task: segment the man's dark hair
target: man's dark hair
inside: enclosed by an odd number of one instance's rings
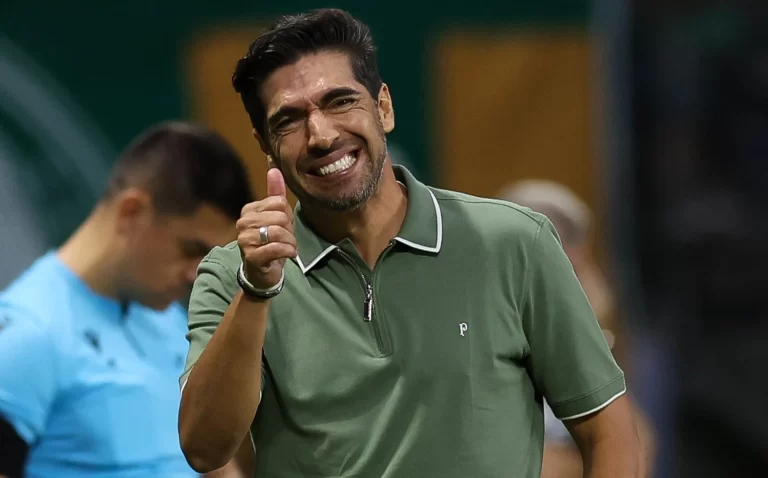
[[[104,198],[109,199],[128,187],[136,187],[146,190],[151,196],[156,209],[160,214],[191,215],[203,204],[215,207],[232,219],[239,219],[243,206],[253,200],[246,173],[240,157],[223,137],[211,130],[201,126],[183,122],[166,122],[150,128],[133,141],[119,157],[114,167]]]
[[[304,14],[283,16],[276,23],[263,33],[250,45],[247,55],[238,62],[232,80],[235,91],[239,93],[253,126],[262,137],[266,139],[265,108],[259,97],[261,86],[268,76],[279,68],[296,62],[303,56],[323,51],[337,51],[347,54],[350,60],[350,66],[357,81],[363,85],[376,101],[382,82],[378,69],[375,46],[369,27],[346,12],[338,9],[318,9]]]

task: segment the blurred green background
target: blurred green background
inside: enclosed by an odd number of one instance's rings
[[[50,104],[36,105],[51,117],[44,119],[27,118],[22,106],[0,108],[0,119],[5,140],[25,163],[16,167],[15,175],[26,179],[25,191],[43,216],[49,242],[56,244],[66,237],[89,209],[105,171],[93,165],[97,159],[108,165],[120,148],[151,123],[167,119],[194,117],[194,100],[188,73],[186,53],[208,30],[266,25],[279,13],[302,11],[319,5],[308,1],[263,2],[182,0],[115,2],[81,1],[74,11],[73,4],[54,0],[5,1],[0,16],[0,38],[4,43],[5,58],[50,94]],[[398,0],[387,2],[337,2],[331,6],[348,9],[368,22],[379,45],[381,70],[396,99],[397,127],[390,140],[406,155],[403,159],[417,175],[428,181],[436,178],[430,146],[430,63],[427,57],[432,40],[445,28],[475,29],[512,28],[547,30],[585,26],[590,12],[586,1],[544,0],[535,2],[507,0],[472,2],[446,1],[409,2]],[[50,139],[54,129],[78,129],[82,139],[77,145]],[[72,188],[84,174],[86,168],[92,175],[84,187]],[[6,86],[6,94],[18,99],[24,95]],[[30,81],[17,77],[18,82],[29,86]]]

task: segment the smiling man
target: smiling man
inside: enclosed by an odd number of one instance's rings
[[[544,433],[542,395],[567,424],[583,453],[586,475],[595,478],[637,477],[637,436],[625,397],[624,375],[616,364],[551,223],[543,216],[513,204],[432,188],[420,183],[404,168],[391,165],[385,136],[395,128],[393,100],[378,72],[374,45],[367,27],[342,10],[327,9],[284,18],[257,39],[238,65],[232,80],[252,121],[254,134],[273,166],[267,174],[268,197],[245,206],[238,224],[238,241],[213,251],[202,261],[189,306],[190,350],[183,386],[180,422],[181,445],[190,464],[201,473],[222,466],[244,447],[255,446],[255,476],[259,478],[342,477],[539,477]],[[300,200],[294,212],[285,197],[286,185]]]

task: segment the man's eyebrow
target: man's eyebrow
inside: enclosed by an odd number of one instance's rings
[[[293,117],[298,116],[302,114],[303,109],[298,107],[285,105],[279,108],[271,115],[269,117],[267,121],[270,127],[274,127],[282,118],[289,117]]]

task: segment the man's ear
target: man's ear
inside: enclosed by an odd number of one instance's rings
[[[252,134],[259,144],[260,148],[266,155],[270,155],[271,153],[271,149],[268,143],[259,133],[256,129],[252,129]]]
[[[152,199],[147,192],[137,188],[127,188],[119,193],[116,197],[112,199],[115,215],[115,223],[119,234],[132,234],[149,226],[153,217],[154,212]]]
[[[377,102],[380,119],[385,133],[389,133],[395,128],[395,118],[392,100],[387,84],[382,84]]]

